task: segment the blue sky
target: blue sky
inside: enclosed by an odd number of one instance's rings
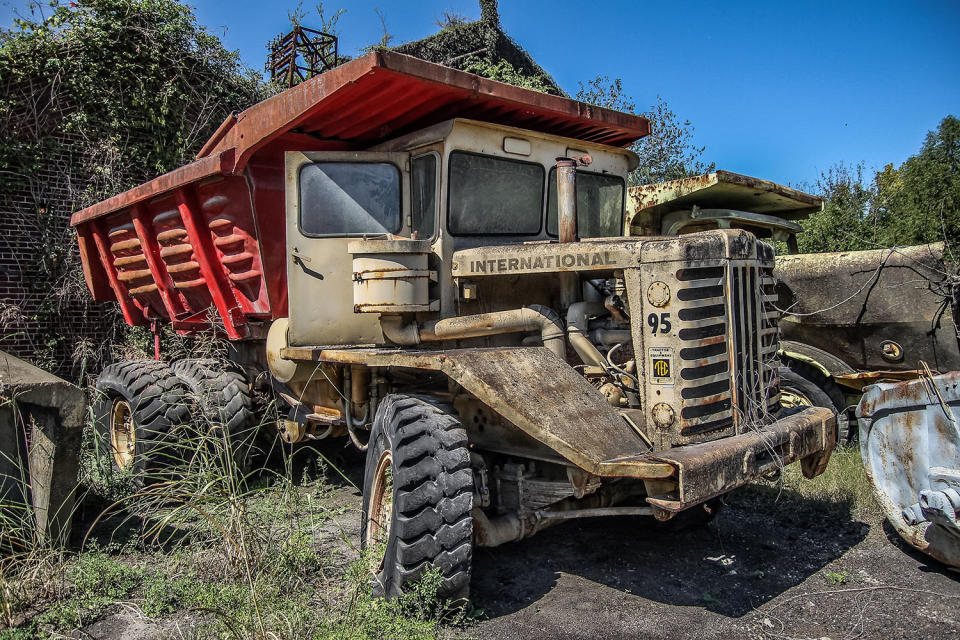
[[[705,158],[721,168],[794,185],[811,180],[835,162],[865,162],[871,169],[901,162],[919,149],[925,135],[947,114],[960,115],[960,0],[808,2],[704,2],[682,1],[650,3],[610,0],[599,2],[500,0],[502,26],[571,94],[580,82],[601,75],[620,77],[640,108],[651,104],[659,94],[680,117],[693,122],[697,144],[706,146]],[[447,8],[473,18],[480,16],[476,0],[443,0],[403,3],[380,0],[327,0],[326,9],[347,8],[340,22],[342,52],[351,53],[380,39],[381,25],[374,9],[379,7],[395,43],[418,39],[436,31],[435,19]],[[295,2],[193,0],[199,20],[215,32],[251,66],[262,70],[267,40],[287,29],[287,12]],[[13,11],[27,2],[1,1],[0,23],[10,25]]]

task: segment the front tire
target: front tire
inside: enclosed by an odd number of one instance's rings
[[[472,554],[472,535],[473,479],[465,429],[456,417],[424,399],[407,395],[395,394],[386,396],[378,409],[371,433],[364,476],[363,509],[361,544],[371,556],[375,595],[393,599],[431,567],[440,573],[439,597],[454,600],[465,600],[469,594]]]
[[[95,434],[98,440],[98,449],[109,457],[112,469],[129,471],[140,484],[152,473],[161,469],[176,458],[171,433],[172,428],[189,421],[189,406],[185,387],[165,362],[144,360],[120,362],[107,366],[98,377],[94,404]]]
[[[801,362],[789,361],[779,368],[781,399],[781,403],[788,408],[800,406],[816,406],[828,408],[835,412],[837,423],[837,444],[850,444],[853,440],[855,432],[851,427],[849,417],[846,412],[846,402],[841,388],[812,367]]]

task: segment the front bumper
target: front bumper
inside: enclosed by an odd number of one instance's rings
[[[673,512],[680,511],[728,492],[757,478],[774,472],[793,462],[800,460],[804,477],[813,478],[824,471],[836,443],[836,424],[833,412],[823,407],[806,407],[773,423],[749,432],[704,443],[678,447],[646,456],[674,467],[673,482],[662,483],[663,493],[649,491],[654,485],[647,485],[650,495],[647,500],[652,506]]]

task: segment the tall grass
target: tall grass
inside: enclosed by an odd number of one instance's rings
[[[813,479],[805,479],[798,463],[785,467],[779,480],[775,482],[757,482],[750,485],[735,499],[747,503],[752,507],[781,513],[785,510],[800,517],[821,518],[825,515],[874,522],[881,521],[884,515],[877,504],[863,467],[859,446],[839,446],[833,453],[824,473]]]
[[[83,479],[110,503],[89,525],[78,551],[45,550],[5,557],[0,564],[1,608],[0,639],[51,636],[81,628],[122,605],[147,618],[159,619],[193,610],[198,621],[185,637],[245,639],[326,638],[436,638],[444,624],[461,619],[459,613],[443,610],[436,596],[440,576],[429,573],[411,593],[392,603],[372,598],[370,564],[356,549],[354,540],[336,524],[343,511],[327,505],[331,489],[326,476],[340,480],[346,476],[321,455],[314,474],[294,479],[295,457],[318,455],[309,449],[284,446],[272,465],[251,473],[234,454],[235,439],[245,440],[245,434],[229,434],[209,418],[202,398],[191,398],[191,423],[174,427],[174,436],[161,452],[168,462],[166,468],[139,482],[112,467],[108,452],[95,450],[99,440],[87,437]],[[270,423],[256,428],[274,429]]]

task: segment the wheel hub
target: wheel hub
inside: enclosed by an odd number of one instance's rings
[[[114,460],[117,466],[122,469],[129,468],[133,463],[135,454],[136,440],[135,428],[129,403],[121,399],[116,399],[113,404],[110,417],[110,439]]]
[[[382,570],[384,556],[391,529],[393,504],[393,487],[392,454],[388,449],[382,453],[378,461],[373,481],[370,500],[367,513],[366,547],[373,554],[372,563],[377,571]]]
[[[781,387],[780,394],[780,404],[785,408],[792,408],[814,406],[813,402],[805,395],[797,390]]]

